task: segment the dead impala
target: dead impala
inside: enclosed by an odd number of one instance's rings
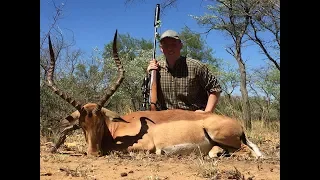
[[[114,35],[113,46],[113,57],[118,69],[118,76],[115,84],[107,89],[105,94],[98,103],[89,103],[82,105],[57,88],[54,83],[53,78],[55,63],[55,58],[50,38],[49,36],[50,62],[50,66],[47,75],[47,85],[57,94],[63,99],[74,106],[77,110],[65,118],[66,127],[59,141],[54,148],[55,151],[64,140],[67,132],[82,127],[88,147],[87,152],[88,155],[103,155],[112,151],[147,151],[159,154],[187,154],[191,152],[201,151],[201,153],[210,155],[208,157],[215,157],[226,150],[231,152],[240,148],[242,144],[247,145],[256,157],[262,157],[262,154],[256,145],[249,141],[245,135],[243,128],[237,120],[224,116],[208,113],[200,113],[192,111],[180,110],[146,111],[138,111],[122,116],[103,107],[105,103],[119,87],[124,78],[124,71],[119,58],[116,45],[117,35],[117,30]]]

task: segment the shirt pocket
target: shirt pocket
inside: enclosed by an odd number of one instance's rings
[[[199,86],[195,77],[187,77],[185,78],[178,78],[177,81],[177,86],[175,87],[179,87],[180,91],[178,92],[186,96],[196,96]]]

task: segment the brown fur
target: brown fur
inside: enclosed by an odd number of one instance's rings
[[[138,111],[121,116],[102,107],[101,113],[89,115],[92,110],[96,108],[96,104],[90,103],[83,106],[83,111],[80,116],[79,121],[80,125],[84,132],[88,145],[88,155],[98,155],[105,154],[113,150],[122,151],[134,151],[138,150],[154,152],[161,154],[165,148],[171,150],[176,146],[180,144],[195,144],[190,147],[181,145],[181,149],[174,150],[174,154],[178,153],[181,154],[190,153],[196,146],[204,154],[209,154],[210,157],[216,157],[218,153],[222,152],[221,147],[225,149],[239,149],[244,142],[241,137],[244,133],[243,128],[238,121],[225,116],[218,115],[210,113],[200,113],[191,111],[181,110],[147,111]],[[74,124],[75,119],[69,122]]]
[[[93,103],[89,103],[84,105],[80,113],[76,111],[66,118],[70,124],[75,124],[79,117],[79,126],[83,129],[86,141],[88,144],[88,154],[96,155],[100,154],[99,150],[104,153],[114,150],[123,150],[131,146],[144,136],[154,125],[170,121],[178,120],[182,119],[187,120],[193,120],[210,116],[210,114],[202,113],[196,113],[192,111],[179,110],[149,111],[140,111],[134,112],[121,116],[114,112],[110,111],[103,107],[100,114],[98,111],[95,115],[93,112],[97,105]],[[105,126],[107,128],[102,128],[101,126]]]

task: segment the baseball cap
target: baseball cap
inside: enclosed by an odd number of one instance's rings
[[[179,36],[179,35],[176,31],[170,30],[168,30],[163,33],[162,34],[160,37],[160,41],[165,38],[168,37],[176,39],[180,39]]]

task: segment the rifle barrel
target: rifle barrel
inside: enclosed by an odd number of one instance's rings
[[[150,107],[151,111],[156,111],[157,93],[157,81],[156,83],[157,78],[156,75],[157,75],[155,70],[153,70],[151,71],[150,90]],[[158,24],[160,17],[159,19],[160,9],[160,4],[157,4],[155,10],[154,28],[154,39],[153,56],[153,60],[157,60],[155,58],[156,50],[157,32]]]
[[[155,13],[154,26],[154,39],[153,54],[153,59],[155,59],[156,50],[156,46],[157,34],[158,33],[157,30],[158,26],[158,22],[160,18],[160,4],[157,4],[155,9]]]

